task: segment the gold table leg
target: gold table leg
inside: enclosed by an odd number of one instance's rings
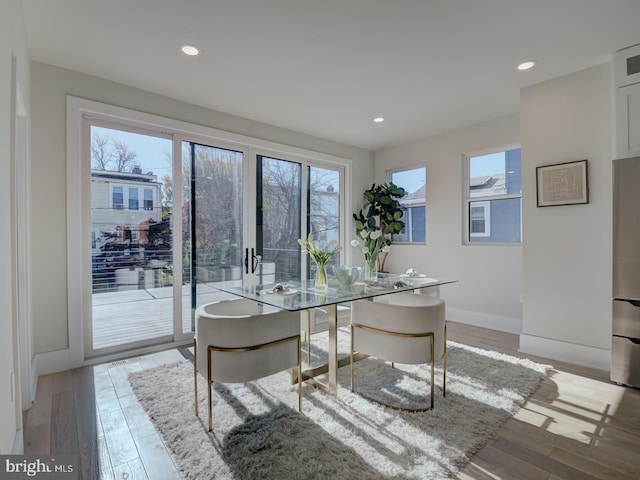
[[[336,303],[328,306],[329,327],[328,364],[329,381],[328,390],[331,395],[336,396],[338,389],[338,353],[337,330],[338,326],[337,307]]]

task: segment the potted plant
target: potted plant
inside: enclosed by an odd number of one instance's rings
[[[406,191],[392,183],[385,183],[378,185],[374,183],[370,189],[364,191],[363,196],[366,202],[357,214],[352,214],[355,221],[357,238],[351,242],[352,245],[360,248],[365,258],[365,279],[372,279],[377,271],[384,271],[385,262],[390,249],[391,235],[400,233],[405,225],[402,220],[404,209],[398,200],[406,195]]]
[[[311,232],[306,239],[298,239],[298,242],[302,248],[302,254],[309,254],[316,265],[315,289],[319,290],[323,290],[328,288],[326,269],[327,264],[334,255],[342,249],[335,240],[331,240],[329,243],[324,245],[314,241]]]

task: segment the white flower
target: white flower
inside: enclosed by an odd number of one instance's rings
[[[368,238],[369,232],[365,230],[361,230],[359,235],[364,239]]]
[[[359,247],[360,245],[359,241],[356,239],[354,239],[350,242],[351,246],[355,247]]]
[[[381,236],[382,234],[383,233],[379,230],[374,230],[376,231],[371,232],[370,237],[371,239],[375,240]]]
[[[381,251],[384,253],[386,253],[390,251],[390,247],[387,245],[386,245],[382,247]]]

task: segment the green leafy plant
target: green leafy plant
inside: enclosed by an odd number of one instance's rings
[[[400,233],[406,224],[402,221],[404,209],[398,200],[406,195],[406,191],[392,183],[385,183],[377,185],[374,183],[370,189],[364,191],[363,196],[366,202],[359,212],[353,214],[358,239],[351,244],[360,247],[367,263],[375,259],[379,271],[384,271],[384,267],[391,243],[391,235]]]

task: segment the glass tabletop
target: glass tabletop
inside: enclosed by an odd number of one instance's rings
[[[315,289],[313,279],[305,282],[293,281],[285,282],[281,284],[255,285],[240,284],[236,281],[216,284],[215,288],[228,293],[286,310],[295,311],[347,302],[406,291],[448,284],[457,282],[457,280],[443,280],[421,276],[413,277],[397,274],[378,274],[378,280],[369,282],[360,282],[347,286],[340,285],[335,279],[330,281],[327,289],[319,290]]]

